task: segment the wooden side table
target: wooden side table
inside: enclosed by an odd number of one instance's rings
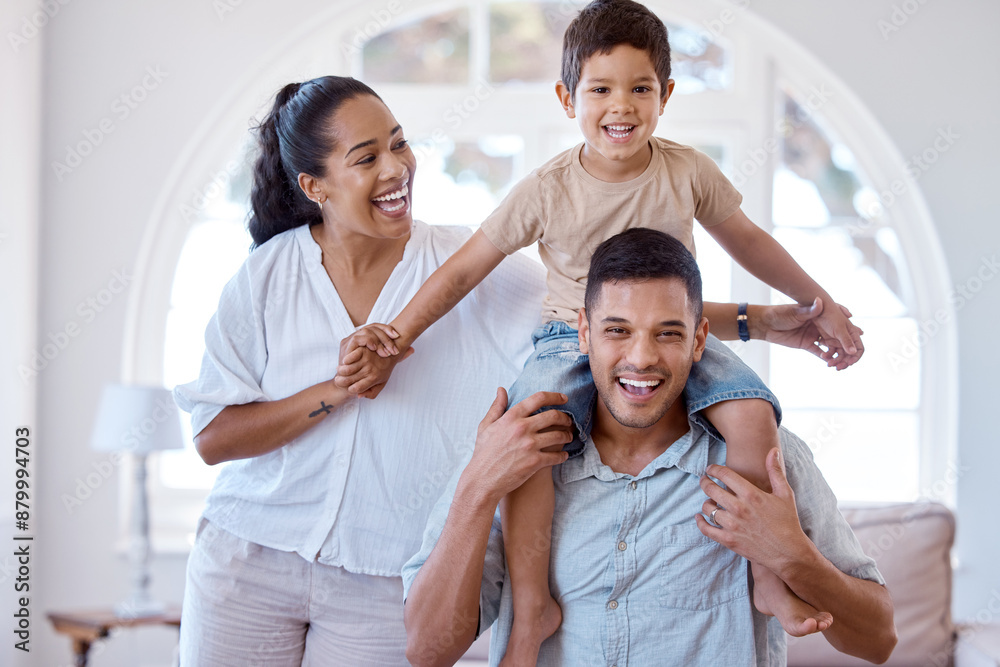
[[[56,632],[70,636],[73,644],[75,667],[86,667],[90,648],[93,642],[108,636],[112,629],[119,628],[150,626],[165,626],[180,627],[180,607],[170,607],[164,614],[145,617],[117,617],[112,610],[103,610],[72,612],[51,612],[47,614]]]

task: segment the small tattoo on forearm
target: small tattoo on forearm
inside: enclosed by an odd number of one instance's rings
[[[334,406],[328,405],[323,401],[321,401],[321,407],[318,409],[310,413],[309,416],[311,418],[315,417],[321,414],[329,414],[334,408]]]

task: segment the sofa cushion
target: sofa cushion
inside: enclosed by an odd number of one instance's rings
[[[887,665],[948,666],[952,655],[954,630],[950,613],[952,582],[951,551],[955,533],[955,518],[949,509],[937,503],[922,502],[880,506],[842,506],[841,511],[853,529],[864,551],[876,560],[893,600],[895,620],[899,641]],[[838,653],[820,634],[800,638],[788,638],[788,666],[813,666],[868,665],[872,664]]]

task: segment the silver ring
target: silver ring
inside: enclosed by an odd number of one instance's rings
[[[716,513],[723,508],[717,506],[710,514],[709,519],[711,523],[717,527],[721,528],[721,525],[717,523],[716,518]]]

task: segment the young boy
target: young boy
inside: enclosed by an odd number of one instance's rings
[[[370,325],[344,342],[337,383],[358,392],[383,384],[388,377],[378,356],[398,354],[477,285],[505,256],[538,240],[540,257],[548,270],[549,293],[544,302],[543,325],[535,334],[535,351],[510,393],[511,405],[539,390],[561,391],[570,397],[563,409],[572,415],[578,434],[589,415],[592,387],[586,357],[579,353],[576,327],[592,250],[602,241],[630,227],[652,227],[674,235],[693,251],[692,224],[696,218],[732,257],[755,276],[804,305],[821,298],[824,310],[814,321],[829,364],[843,369],[860,358],[860,331],[774,239],[754,225],[740,209],[741,196],[708,157],[691,148],[651,136],[673,89],[666,27],[649,9],[630,0],[597,0],[584,8],[566,31],[558,96],[568,118],[576,118],[586,141],[556,157],[522,180],[470,240],[431,276],[391,326]],[[535,665],[540,643],[558,629],[562,613],[548,590],[548,544],[554,500],[551,472],[543,469],[501,505],[506,558],[514,597],[514,625],[503,665]],[[689,413],[702,413],[728,442],[727,464],[765,490],[770,490],[764,464],[766,453],[778,444],[777,423],[781,411],[774,396],[736,356],[712,337],[703,357],[695,366],[685,390]],[[790,634],[800,635],[825,630],[834,619],[797,598],[774,574],[753,564],[754,601],[759,611],[776,615]],[[639,402],[657,390],[661,381],[636,379],[652,369],[622,368],[618,383],[625,399]],[[733,330],[737,318],[740,338],[748,339],[745,312],[724,304],[705,304],[705,312],[714,330]]]

